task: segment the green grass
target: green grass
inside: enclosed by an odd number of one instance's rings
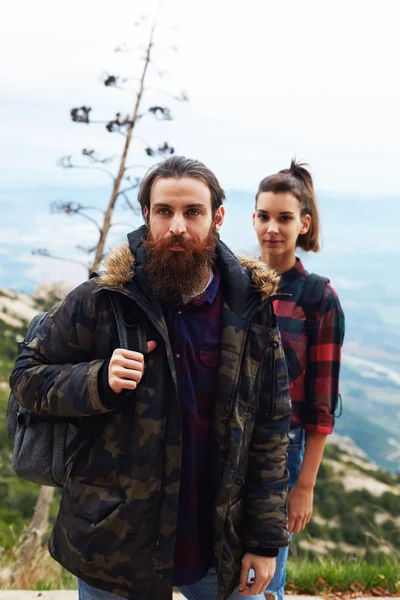
[[[62,569],[60,573],[55,577],[51,580],[46,581],[38,580],[32,589],[39,591],[66,590],[73,590],[77,589],[77,581],[76,577],[64,569]]]
[[[307,559],[301,559],[295,562],[289,560],[288,565],[287,590],[303,594],[317,594],[331,592],[350,591],[368,592],[372,594],[374,590],[383,590],[390,595],[400,592],[400,574],[399,567],[400,555],[396,556],[382,556],[370,562],[365,558],[353,559],[344,558],[340,560],[328,559],[321,559],[317,561],[311,561]]]

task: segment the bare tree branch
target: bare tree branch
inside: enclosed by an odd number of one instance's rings
[[[112,120],[107,123],[106,128],[110,133],[116,132],[121,133],[121,129],[125,136],[127,131],[129,131],[133,127],[134,123],[129,117],[129,115],[125,116],[125,118],[121,119],[121,113],[116,113],[116,118]],[[126,132],[122,130],[126,129]]]
[[[100,163],[101,164],[108,164],[112,162],[117,156],[118,155],[114,155],[101,159],[100,157],[96,156],[96,151],[93,149],[89,150],[83,147],[82,151],[82,155],[87,157],[90,161],[96,164]]]
[[[141,168],[148,170],[148,165],[134,164],[133,165],[129,165],[129,166],[125,168],[125,172],[132,169]]]
[[[83,107],[75,108],[71,109],[70,113],[72,121],[82,123],[89,124],[90,120],[90,117],[91,107],[81,106]]]
[[[126,204],[129,209],[136,214],[140,214],[140,212],[141,212],[139,207],[134,205],[129,198],[125,191],[121,191],[120,194],[123,197]]]
[[[114,182],[115,180],[114,175],[109,171],[100,167],[94,166],[78,165],[72,163],[72,155],[68,155],[60,158],[57,162],[57,166],[61,166],[59,167],[67,169],[73,168],[76,169],[97,170],[105,173],[111,177]]]
[[[154,117],[158,119],[159,120],[173,120],[173,118],[171,114],[170,109],[166,107],[157,106],[153,106],[148,109],[148,112],[154,115]]]
[[[127,192],[131,191],[139,186],[139,182],[138,184],[132,186],[128,188],[121,190],[118,192],[118,196],[120,195],[127,194]]]
[[[141,77],[139,91],[137,95],[135,104],[129,126],[127,129],[126,139],[118,173],[115,179],[110,201],[106,211],[100,237],[96,250],[94,261],[92,267],[93,272],[98,269],[103,256],[105,243],[110,228],[112,215],[114,210],[120,188],[125,172],[125,167],[135,125],[139,117],[139,111],[142,99],[146,77],[152,54],[154,36],[160,9],[162,4],[162,0],[160,0],[155,18],[151,30],[146,52],[145,62]],[[127,197],[126,194],[122,194],[126,201]]]
[[[96,247],[96,245],[92,246],[92,247],[80,245],[76,245],[76,248],[81,251],[87,254],[91,254],[95,251]]]
[[[146,147],[145,151],[147,155],[152,157],[159,156],[163,156],[170,155],[174,154],[175,150],[173,147],[169,146],[168,142],[164,142],[164,144],[159,146],[156,150],[150,147]]]
[[[175,95],[172,93],[168,91],[161,88],[146,88],[146,91],[151,91],[161,93],[171,98],[176,101],[181,102],[189,102],[189,98],[186,92],[182,90],[179,95]]]
[[[70,113],[72,121],[74,122],[87,124],[100,123],[105,123],[108,121],[95,120],[91,120],[90,117],[91,107],[81,106],[83,107],[75,108],[71,109]]]
[[[120,90],[127,90],[127,89],[131,90],[136,88],[128,88],[125,86],[126,82],[135,81],[140,83],[140,78],[134,76],[128,77],[123,77],[111,74],[104,70],[100,75],[99,80],[107,87],[112,87],[116,88]]]
[[[99,233],[101,233],[101,229],[97,221],[92,217],[82,212],[87,209],[84,206],[77,203],[69,202],[56,201],[51,203],[50,207],[50,211],[54,213],[63,213],[69,215],[77,215],[82,217],[93,223],[97,229]]]
[[[51,254],[47,249],[43,248],[38,248],[33,250],[32,251],[32,255],[50,258],[66,262],[69,262],[77,264],[84,267],[87,272],[89,272],[89,269],[87,264],[83,263],[82,262],[75,259],[66,258]]]
[[[93,224],[94,224],[100,235],[101,233],[101,228],[95,219],[91,217],[83,212],[77,212],[76,214],[89,221]]]

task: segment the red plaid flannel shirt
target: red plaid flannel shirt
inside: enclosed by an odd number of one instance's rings
[[[344,336],[344,315],[336,293],[330,284],[326,285],[322,302],[318,311],[310,351],[310,358],[308,362],[308,342],[305,326],[305,314],[300,304],[305,281],[310,275],[304,268],[301,260],[297,259],[296,265],[281,276],[279,292],[291,294],[287,300],[276,300],[274,304],[283,345],[287,362],[290,384],[289,390],[292,402],[292,411],[291,422],[292,428],[301,426],[308,430],[323,434],[331,434],[334,426],[334,413],[338,401],[341,352]],[[307,370],[307,393],[304,379]]]

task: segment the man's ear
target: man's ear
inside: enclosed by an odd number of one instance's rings
[[[225,209],[223,205],[220,205],[214,214],[214,222],[216,227],[216,231],[219,231],[223,224],[224,219],[225,215]]]
[[[143,212],[144,219],[146,224],[148,224],[149,218],[149,211],[147,207],[145,205]]]

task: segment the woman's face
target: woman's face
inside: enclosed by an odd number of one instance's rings
[[[289,192],[282,192],[278,193],[268,192],[261,192],[258,198],[256,211],[253,215],[253,225],[256,232],[261,249],[263,258],[267,256],[276,257],[293,253],[294,255],[298,236],[307,232],[311,223],[311,218],[309,215],[301,216],[301,210],[300,203],[296,197]]]

